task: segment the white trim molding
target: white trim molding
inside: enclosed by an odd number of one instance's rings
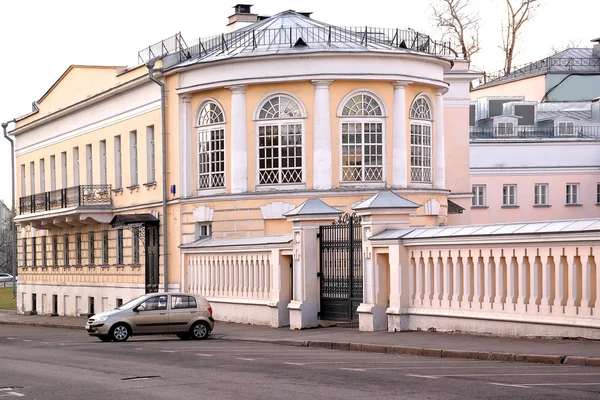
[[[262,215],[264,220],[279,219],[285,219],[284,214],[290,211],[296,207],[296,205],[288,203],[282,202],[272,202],[261,207]]]
[[[307,110],[303,102],[298,96],[293,93],[285,91],[275,91],[271,92],[262,98],[257,104],[253,112],[252,117],[253,121],[257,121],[261,120],[259,117],[260,111],[265,103],[272,98],[278,96],[286,96],[292,98],[299,106],[301,112],[301,116],[296,118],[307,118]]]
[[[349,99],[358,94],[366,94],[374,98],[378,102],[380,106],[382,111],[382,115],[373,118],[385,118],[388,116],[388,112],[386,104],[381,96],[376,92],[370,89],[366,88],[360,88],[352,91],[346,94],[343,98],[338,105],[336,113],[337,117],[344,117],[349,118],[352,116],[343,116],[342,114],[344,107],[349,100]],[[370,117],[360,117],[363,118],[372,118]]]
[[[198,207],[193,210],[194,222],[213,222],[214,210],[211,208],[203,205]]]

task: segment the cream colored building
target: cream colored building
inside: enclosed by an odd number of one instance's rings
[[[180,36],[172,38],[173,46],[153,46],[139,53],[142,64],[133,68],[72,65],[35,105],[31,113],[19,118],[15,129],[17,178],[19,239],[18,248],[19,272],[18,311],[77,315],[103,311],[146,291],[190,289],[205,294],[202,279],[217,279],[217,288],[208,295],[221,319],[282,326],[294,321],[293,289],[307,270],[294,254],[293,237],[318,223],[330,224],[332,219],[288,213],[309,200],[320,200],[327,207],[346,212],[377,193],[391,190],[412,205],[403,223],[417,228],[470,223],[471,186],[469,178],[469,83],[476,74],[445,45],[413,31],[334,27],[289,10],[261,20],[242,6],[230,18],[230,33],[184,45]],[[155,61],[153,76],[165,85],[165,114],[161,114],[161,87],[149,79],[146,61]],[[214,262],[217,269],[200,268]]]

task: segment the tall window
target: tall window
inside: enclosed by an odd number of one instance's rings
[[[35,184],[35,166],[34,162],[30,162],[30,185],[31,193],[32,195],[36,193]]]
[[[80,177],[79,152],[79,148],[74,146],[73,151],[73,159],[74,179],[74,186],[79,186],[80,184]]]
[[[485,207],[486,205],[486,186],[484,185],[474,185],[472,189],[473,193],[472,206],[477,207]]]
[[[223,111],[215,102],[208,101],[201,107],[198,118],[198,128],[197,132],[198,142],[198,189],[220,187],[225,187],[225,123]]]
[[[65,152],[61,152],[61,166],[62,184],[62,188],[67,188],[68,183],[67,174],[67,153]]]
[[[63,238],[63,246],[64,266],[69,266],[70,260],[70,256],[69,252],[70,248],[69,241],[69,235],[64,233]]]
[[[152,183],[156,181],[155,174],[155,145],[154,130],[154,126],[146,126],[146,134],[147,156],[147,183]]]
[[[509,185],[503,185],[503,206],[516,206],[517,204],[517,185],[511,184],[507,184]]]
[[[88,260],[90,265],[94,265],[95,263],[95,243],[94,232],[89,230],[88,235]]]
[[[432,183],[432,110],[427,98],[422,95],[416,98],[411,106],[410,113],[411,154],[411,182],[422,183]]]
[[[42,267],[46,267],[48,266],[47,259],[47,249],[46,244],[47,240],[47,236],[42,236],[41,239],[41,261]]]
[[[82,265],[82,242],[81,233],[76,233],[75,236],[75,245],[76,265]]]
[[[132,231],[132,264],[139,264],[139,254],[140,246],[139,229],[141,228],[134,228]]]
[[[579,191],[580,187],[579,183],[570,183],[566,185],[566,204],[569,205],[576,205],[580,204],[579,201]]]
[[[291,97],[284,95],[276,95],[264,102],[259,112],[258,119],[258,184],[286,184],[303,182],[303,133],[302,110],[299,104]]]
[[[107,163],[106,144],[106,140],[102,140],[99,144],[100,162],[100,184],[105,185],[107,184]]]
[[[117,233],[117,241],[116,246],[117,244],[116,253],[116,264],[118,265],[122,265],[123,263],[123,230],[118,228]]]
[[[121,136],[119,135],[114,137],[114,146],[115,168],[115,189],[122,189],[122,167]]]
[[[37,266],[37,239],[34,235],[32,238],[32,266],[35,267]]]
[[[28,238],[24,237],[22,239],[22,263],[23,267],[27,267],[27,239]]]
[[[368,94],[356,94],[346,101],[341,112],[341,124],[342,182],[351,182],[378,181],[383,180],[383,145],[384,135],[382,107],[376,99]]]
[[[53,267],[58,267],[58,239],[57,235],[53,235],[52,238],[52,251]]]
[[[130,141],[130,186],[134,186],[138,185],[138,156],[137,135],[137,131],[131,131],[129,135]]]
[[[45,192],[45,159],[41,158],[39,162],[40,178],[40,192]]]
[[[103,232],[102,230],[102,261],[103,265],[108,265],[109,261],[109,250],[108,252],[109,236],[108,231],[104,230]]]
[[[86,145],[86,181],[87,185],[93,185],[93,159],[92,146],[93,145],[90,144]]]
[[[50,156],[50,167],[51,173],[50,177],[51,179],[50,183],[51,187],[51,191],[57,190],[56,189],[56,159],[55,155],[51,155],[53,156]]]
[[[539,206],[543,205],[547,205],[549,204],[548,199],[548,184],[535,184],[534,193],[534,204]]]
[[[20,170],[21,196],[25,196],[26,194],[26,169],[25,164],[21,164]]]

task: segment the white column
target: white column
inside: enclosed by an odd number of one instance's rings
[[[192,162],[193,136],[192,129],[194,116],[192,115],[191,104],[191,96],[187,95],[182,95],[180,98],[180,131],[179,168],[180,172],[179,193],[181,197],[187,197],[193,195],[193,180],[191,174],[191,170],[190,166]]]
[[[228,164],[231,171],[231,193],[243,193],[247,191],[247,186],[248,176],[247,171],[248,167],[247,152],[247,142],[246,137],[247,133],[246,120],[246,86],[235,86],[230,88],[232,92],[231,107],[231,152]]]
[[[393,187],[408,187],[408,182],[407,129],[405,88],[410,82],[395,82],[394,87],[393,125],[392,158],[392,183]]]
[[[332,82],[331,80],[312,80],[314,87],[314,127],[313,136],[314,140],[313,161],[313,188],[316,190],[329,190],[332,186],[332,152],[331,141],[330,100],[329,87]]]
[[[444,132],[444,114],[443,93],[439,90],[436,94],[435,115],[435,125],[436,129],[435,136],[435,169],[434,186],[437,188],[444,189],[446,185],[445,180],[445,155]]]

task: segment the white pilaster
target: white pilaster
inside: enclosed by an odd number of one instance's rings
[[[314,137],[313,164],[313,188],[317,190],[327,190],[332,188],[332,156],[331,139],[330,100],[329,87],[332,82],[331,80],[312,80],[314,87]]]
[[[393,187],[404,188],[408,186],[408,171],[407,140],[406,99],[405,88],[410,82],[394,82],[394,89],[393,124],[393,140],[392,145],[393,149],[392,166],[392,183]]]
[[[193,195],[193,180],[191,174],[191,170],[190,166],[192,161],[193,137],[192,129],[193,117],[191,107],[191,96],[187,95],[182,95],[180,98],[180,143],[179,155],[180,167],[180,180],[178,189],[180,197],[187,197]]]
[[[444,110],[443,93],[439,90],[436,94],[435,115],[435,125],[436,129],[435,138],[435,169],[434,186],[437,188],[444,189],[446,185],[445,180],[445,155],[444,132]]]
[[[241,85],[230,87],[232,92],[231,107],[231,153],[228,164],[231,171],[231,193],[243,193],[247,191],[247,184],[248,178],[247,169],[248,165],[247,154],[247,142],[246,137],[247,133],[246,124],[246,87]]]

